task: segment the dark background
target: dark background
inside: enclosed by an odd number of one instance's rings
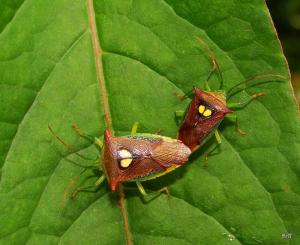
[[[292,81],[296,96],[300,103],[300,0],[266,0],[267,4],[269,8],[275,25],[280,39],[286,56],[288,61],[292,77]]]

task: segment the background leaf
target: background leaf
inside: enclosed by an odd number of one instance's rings
[[[247,132],[247,137],[241,137],[233,131],[233,125],[225,122],[221,129],[223,142],[220,153],[210,157],[208,168],[203,168],[203,155],[214,143],[210,142],[200,151],[194,154],[190,163],[174,172],[146,184],[149,189],[168,185],[171,195],[170,201],[163,194],[149,203],[144,203],[136,190],[125,191],[125,197],[119,203],[125,210],[118,206],[119,193],[111,193],[107,186],[94,193],[80,194],[74,202],[68,199],[67,191],[83,185],[94,184],[98,174],[88,170],[80,175],[82,170],[71,162],[89,165],[94,161],[85,161],[70,153],[49,133],[47,126],[51,125],[56,133],[76,150],[94,159],[98,156],[97,150],[75,134],[70,127],[74,122],[85,132],[101,137],[105,127],[103,101],[108,100],[113,127],[116,136],[128,133],[133,122],[140,121],[140,132],[155,132],[161,128],[164,135],[175,137],[177,129],[173,111],[186,108],[188,101],[181,102],[174,96],[174,92],[185,93],[195,86],[202,86],[210,70],[210,61],[204,49],[197,42],[194,36],[200,36],[214,52],[222,70],[226,89],[247,77],[259,74],[281,74],[288,77],[288,69],[267,10],[263,1],[176,0],[134,1],[95,1],[94,9],[99,42],[102,49],[102,71],[95,64],[95,53],[91,38],[96,35],[89,24],[94,15],[83,0],[63,0],[45,1],[39,0],[9,1],[2,0],[1,5],[0,22],[0,94],[1,140],[0,231],[0,244],[122,244],[126,242],[140,244],[299,244],[300,185],[299,120],[289,82],[262,84],[233,99],[244,98],[257,91],[267,92],[266,96],[252,103],[244,110],[237,111],[242,129]],[[107,95],[102,100],[97,77],[97,70],[103,74]],[[292,240],[281,238],[284,232],[292,233]],[[77,175],[78,179],[72,187],[69,182]],[[128,223],[129,231],[124,230],[124,222]],[[216,77],[211,85],[217,89]]]

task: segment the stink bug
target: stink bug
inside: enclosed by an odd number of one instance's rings
[[[107,128],[104,133],[104,139],[103,148],[101,154],[101,158],[102,168],[111,188],[113,192],[116,188],[117,184],[121,182],[136,182],[139,189],[142,194],[146,194],[140,182],[141,181],[157,178],[175,169],[186,163],[191,152],[190,149],[178,140],[153,134],[135,134],[127,136],[117,137],[112,136]]]
[[[225,117],[225,116],[234,118],[237,131],[242,135],[246,134],[238,128],[238,124],[237,117],[232,114],[233,110],[239,108],[243,108],[256,98],[265,94],[263,93],[258,93],[251,95],[249,99],[239,102],[228,102],[229,99],[236,94],[246,89],[240,87],[251,80],[256,79],[269,77],[278,78],[284,78],[283,76],[270,74],[255,76],[235,85],[226,92],[222,90],[223,80],[218,64],[210,48],[199,37],[198,40],[207,50],[212,62],[213,67],[205,83],[206,87],[206,91],[196,87],[188,94],[180,98],[190,97],[188,95],[193,94],[192,100],[185,113],[182,111],[176,111],[176,117],[184,117],[178,132],[177,139],[181,140],[185,144],[193,151],[197,150],[212,134],[215,134],[218,144],[211,152],[221,143],[221,138],[217,129],[219,125]],[[211,91],[208,82],[212,75],[217,70],[220,80],[220,90],[216,91]]]
[[[142,195],[148,195],[140,182],[156,178],[172,171],[186,163],[191,153],[190,149],[179,140],[155,134],[136,134],[137,124],[134,124],[131,135],[118,137],[113,136],[107,128],[104,132],[104,139],[103,143],[97,138],[82,134],[77,127],[76,131],[81,136],[88,139],[94,143],[101,152],[98,166],[103,173],[100,178],[96,181],[96,186],[99,186],[106,178],[112,191],[116,190],[118,183],[127,182],[136,182],[138,188]],[[87,188],[78,188],[73,194],[73,198],[80,191],[82,191]],[[53,130],[49,127],[50,131],[65,145],[67,145],[59,138],[54,134]],[[158,192],[167,191],[166,187],[158,190]]]
[[[204,91],[198,88],[194,88],[194,96],[187,110],[183,121],[178,133],[177,138],[185,143],[190,149],[194,151],[199,147],[201,143],[205,141],[218,126],[226,115],[233,111],[227,107],[225,99],[221,93],[215,92]]]

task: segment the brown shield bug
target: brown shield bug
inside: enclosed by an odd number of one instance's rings
[[[140,181],[145,181],[159,177],[168,173],[185,164],[188,160],[191,150],[184,144],[180,140],[167,137],[156,134],[136,134],[137,123],[133,126],[131,135],[116,137],[107,129],[104,132],[104,139],[103,143],[97,138],[82,134],[76,126],[75,129],[78,134],[94,143],[100,151],[100,158],[98,168],[103,172],[99,179],[95,182],[98,187],[106,178],[112,191],[116,190],[118,183],[127,182],[135,182],[142,195],[147,195],[145,190]],[[50,126],[49,129],[54,136],[70,150],[70,149],[53,131]],[[74,198],[79,191],[84,191],[88,188],[78,188],[72,195]],[[167,188],[162,188],[157,192],[166,191],[167,193]]]
[[[236,84],[226,92],[222,89],[223,85],[223,79],[217,62],[213,53],[205,42],[201,39],[197,37],[198,41],[204,46],[208,53],[213,67],[205,83],[206,89],[204,90],[196,87],[184,96],[179,97],[183,99],[191,96],[191,101],[186,111],[177,111],[174,116],[183,118],[177,137],[180,140],[189,147],[192,151],[196,151],[202,144],[204,144],[211,135],[215,134],[218,144],[217,146],[213,148],[210,152],[205,155],[207,159],[208,154],[215,150],[222,141],[217,129],[220,124],[225,117],[232,117],[235,121],[235,128],[241,135],[245,135],[245,133],[239,129],[236,115],[232,114],[234,109],[242,108],[249,104],[250,102],[258,97],[265,95],[264,93],[257,93],[252,95],[244,101],[234,102],[229,101],[234,95],[246,89],[247,88],[241,88],[241,85],[246,84],[251,80],[270,77],[279,79],[286,78],[281,75],[270,74],[258,75]],[[214,72],[217,72],[220,80],[220,88],[216,91],[212,91],[209,86],[208,82]]]

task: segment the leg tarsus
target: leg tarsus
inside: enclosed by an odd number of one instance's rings
[[[235,130],[242,136],[245,136],[246,134],[247,133],[243,131],[237,126],[235,126]]]
[[[212,149],[208,152],[204,154],[204,162],[203,167],[207,168],[208,166],[208,159],[209,155],[211,155],[215,150],[219,148],[222,142],[220,134],[218,130],[216,130],[214,134],[217,141],[217,145],[215,145],[213,149]]]
[[[262,92],[258,93],[256,93],[252,95],[251,94],[252,99],[256,99],[257,97],[266,96],[266,93]]]
[[[240,129],[238,122],[238,118],[239,117],[235,116],[236,117],[235,122],[235,128],[236,132],[238,132],[241,136],[245,136],[246,135],[246,131],[245,133],[244,131]]]
[[[221,143],[216,143],[218,144],[214,146],[213,149],[212,149],[208,152],[204,154],[204,162],[203,167],[206,168],[208,167],[208,159],[211,154],[212,156],[212,154],[215,150],[219,148]]]
[[[246,134],[246,132],[245,132],[239,128],[238,117],[236,115],[232,114],[228,114],[226,117],[230,119],[232,119],[236,122],[234,123],[235,125],[235,131],[241,135],[241,136],[245,136]]]
[[[233,109],[236,108],[240,109],[245,107],[246,106],[254,100],[259,97],[264,96],[267,94],[261,92],[259,93],[252,94],[250,98],[244,101],[238,102],[230,102],[227,104],[229,108]],[[238,118],[237,116],[232,114],[229,114],[225,117],[229,118],[233,118],[231,119],[235,120],[235,128],[236,132],[238,132],[241,136],[245,136],[247,134],[239,128],[238,123]]]
[[[147,193],[140,181],[136,181],[136,182],[138,189],[143,196],[147,198],[148,197],[154,194],[156,194],[155,197],[159,195],[163,192],[165,192],[165,195],[166,193],[168,199],[170,198],[170,194],[168,188],[166,187],[164,187],[158,190],[150,192],[151,193]]]
[[[159,193],[164,192],[166,194],[168,199],[170,199],[171,195],[170,197],[170,193],[167,187],[166,186],[154,192],[161,192]]]
[[[69,185],[65,191],[63,196],[61,200],[61,202],[63,205],[65,201],[68,194],[74,185],[75,181],[76,182],[78,178],[78,176],[74,176]]]
[[[77,188],[76,189],[76,190],[72,192],[71,197],[72,200],[75,200],[76,197],[79,192],[82,191],[80,187],[79,187]]]

